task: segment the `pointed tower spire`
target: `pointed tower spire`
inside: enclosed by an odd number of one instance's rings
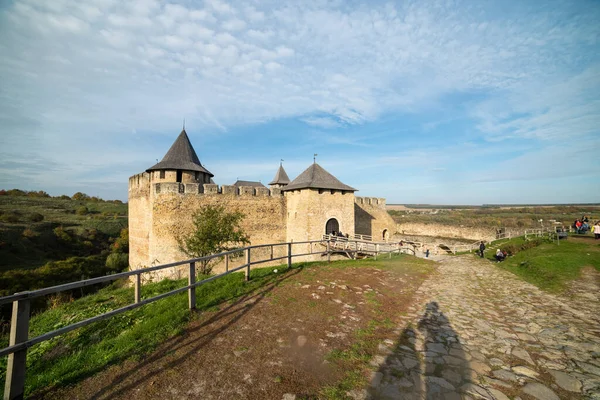
[[[284,188],[283,190],[293,190],[310,188],[313,189],[325,189],[352,192],[357,190],[341,182],[334,176],[328,172],[315,162],[303,172]]]
[[[283,159],[281,159],[280,162],[280,166],[277,171],[275,176],[271,182],[268,184],[273,187],[280,188],[285,187],[288,183],[289,185],[290,180],[287,174],[282,165]]]
[[[161,161],[147,170],[147,172],[158,170],[180,170],[201,172],[211,177],[215,176],[203,167],[190,141],[185,129],[183,129],[171,147]]]

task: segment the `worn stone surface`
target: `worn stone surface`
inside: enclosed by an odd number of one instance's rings
[[[400,345],[394,347],[397,351],[380,364],[381,381],[369,389],[371,398],[389,398],[389,385],[383,390],[383,382],[393,382],[394,390],[399,390],[398,398],[440,398],[485,399],[532,398],[547,400],[558,399],[560,393],[570,392],[583,398],[600,399],[600,302],[589,300],[599,292],[600,273],[588,272],[593,276],[572,282],[567,295],[562,296],[546,293],[488,262],[470,255],[455,257],[438,255],[430,257],[439,262],[437,274],[425,281],[418,291],[409,313],[398,328]],[[394,377],[392,369],[384,367],[393,358],[398,365],[410,371],[410,375],[404,375],[402,382]]]
[[[534,397],[535,398],[541,400],[561,400],[552,390],[545,386],[539,383],[529,383],[523,388],[523,392]]]
[[[580,393],[582,388],[582,383],[578,379],[573,376],[563,372],[550,370],[549,372],[554,378],[557,385],[563,389],[572,392]]]

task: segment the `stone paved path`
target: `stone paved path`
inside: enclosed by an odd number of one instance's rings
[[[370,389],[348,393],[354,398],[393,399],[536,399],[543,400],[566,399],[600,399],[600,326],[599,273],[594,270],[587,271],[584,280],[574,283],[567,297],[548,294],[485,261],[468,255],[460,257],[439,256],[439,273],[424,283],[417,293],[417,302],[405,318],[403,328],[396,331],[397,337],[386,341],[387,345],[380,345],[380,353],[372,363],[380,368],[373,374]]]

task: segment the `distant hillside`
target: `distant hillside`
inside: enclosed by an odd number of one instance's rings
[[[585,215],[592,221],[600,220],[600,205],[593,205],[586,204],[582,205],[538,206],[432,206],[419,205],[419,208],[414,208],[414,205],[399,206],[395,205],[387,205],[387,210],[397,223],[443,224],[453,226],[501,228],[538,228],[542,226],[547,226],[553,221],[557,221],[566,226],[570,226],[574,220]]]
[[[127,228],[127,205],[119,201],[105,201],[78,193],[71,198],[67,196],[56,197],[40,194],[45,192],[25,192],[14,190],[10,191],[0,191],[0,272],[11,269],[34,268],[39,267],[50,261],[60,260],[74,256],[87,256],[97,254],[109,248],[110,240],[119,236],[121,229]]]
[[[127,205],[119,201],[107,201],[78,193],[72,196],[51,197],[44,192],[29,192],[14,190],[0,190],[0,296],[5,296],[19,291],[30,290],[108,274],[120,271],[128,267],[128,258]],[[0,317],[6,316],[7,310],[1,309]],[[36,308],[44,308],[44,304],[35,304]],[[82,295],[74,292],[73,296]]]

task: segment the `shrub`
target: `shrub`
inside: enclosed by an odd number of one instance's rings
[[[0,215],[0,220],[4,222],[11,223],[16,223],[20,222],[20,214],[14,211],[11,211]]]
[[[124,270],[129,267],[128,260],[128,254],[122,253],[112,253],[107,257],[106,262],[106,267],[111,270],[115,272],[119,272]]]
[[[89,211],[87,207],[85,206],[81,206],[76,210],[76,214],[81,215],[87,215]]]
[[[28,239],[32,239],[39,236],[39,233],[32,230],[33,229],[27,228],[22,232],[22,236]]]
[[[29,215],[28,219],[32,222],[40,222],[44,220],[44,216],[42,214],[38,213],[33,213]]]
[[[53,230],[53,232],[57,238],[65,242],[71,242],[72,240],[71,236],[66,232],[62,226],[59,226]]]
[[[112,246],[112,251],[116,253],[127,253],[129,249],[128,250],[129,239],[128,234],[128,230],[127,228],[123,228],[120,232],[120,236],[116,239]]]

